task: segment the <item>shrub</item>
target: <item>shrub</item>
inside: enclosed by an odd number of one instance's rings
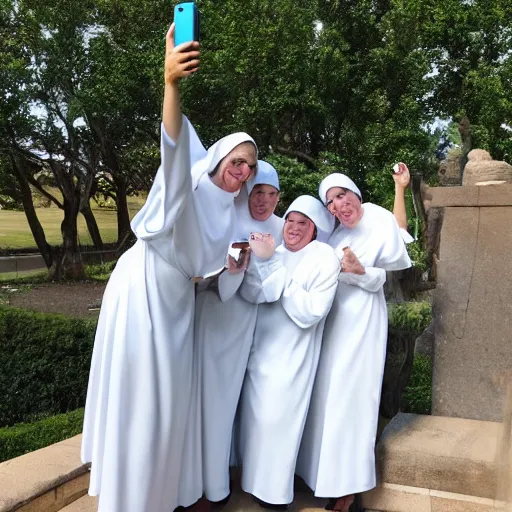
[[[0,306],[0,388],[2,392],[0,403],[0,425],[5,426],[21,422],[30,422],[36,419],[76,409],[84,405],[95,329],[95,321],[32,312],[6,306]]]
[[[82,408],[77,410],[51,417],[32,423],[25,424],[23,423],[0,429],[0,462],[14,458],[24,454],[50,445],[76,435],[82,431],[84,411]]]
[[[424,355],[419,355],[415,357],[412,370],[408,384],[403,393],[402,398],[402,408],[404,412],[419,414],[430,414],[432,402],[432,362],[430,358]]]
[[[431,322],[431,305],[427,302],[405,302],[388,305],[388,313],[389,323],[386,362],[383,380],[380,410],[380,414],[386,418],[391,418],[400,410],[404,410],[404,403],[403,394],[414,366],[413,356],[415,340]],[[410,390],[410,399],[414,395],[414,391]]]
[[[390,330],[395,330],[408,332],[417,337],[423,332],[430,323],[432,318],[430,303],[423,301],[421,302],[408,302],[392,304],[388,305],[389,324]]]
[[[98,281],[108,281],[112,272],[116,265],[117,261],[111,261],[106,263],[90,264],[85,266],[85,271],[87,279]]]

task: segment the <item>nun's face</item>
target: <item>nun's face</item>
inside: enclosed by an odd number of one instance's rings
[[[290,212],[285,221],[283,232],[283,237],[286,248],[292,252],[296,252],[302,249],[312,241],[314,236],[315,226],[313,222],[306,216],[297,212]]]
[[[252,143],[246,142],[235,147],[221,162],[217,171],[212,178],[213,183],[225,191],[233,193],[239,191],[243,183],[247,181],[257,169],[257,160],[256,149]]]
[[[339,187],[333,187],[327,191],[327,207],[330,213],[336,216],[343,225],[348,228],[352,228],[356,226],[360,220],[363,214],[363,210],[361,202],[356,194],[349,190]]]
[[[263,184],[257,184],[253,188],[249,197],[249,209],[252,217],[256,220],[261,221],[265,221],[272,215],[279,200],[279,192],[274,186]]]

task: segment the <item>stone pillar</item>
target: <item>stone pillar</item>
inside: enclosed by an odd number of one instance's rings
[[[444,208],[444,219],[441,231],[437,270],[437,286],[434,296],[435,343],[433,373],[433,415],[492,421],[502,421],[504,390],[512,372],[512,185],[492,186],[470,186],[432,189],[432,207]]]

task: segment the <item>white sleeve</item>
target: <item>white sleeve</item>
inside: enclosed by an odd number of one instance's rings
[[[230,274],[226,269],[219,277],[218,282],[218,286],[219,296],[222,302],[228,301],[238,290],[242,284],[244,278],[245,272],[241,272],[233,274]]]
[[[145,204],[132,220],[131,226],[138,239],[153,240],[169,234],[184,208],[186,202],[191,200],[192,188],[191,169],[195,160],[206,154],[205,150],[188,120],[183,116],[182,128],[178,139],[175,143],[166,133],[162,123],[161,128],[161,163]]]
[[[295,324],[304,329],[313,326],[325,317],[330,310],[337,289],[339,268],[339,259],[335,256],[334,251],[329,256],[316,264],[311,269],[315,274],[313,278],[307,286],[292,279],[291,283],[287,286],[283,293],[282,302],[283,307],[290,318]]]
[[[340,272],[338,280],[346,284],[357,286],[369,292],[378,292],[386,282],[386,272],[384,269],[373,267],[365,267],[365,274],[361,275],[352,273]]]
[[[415,240],[415,238],[409,234],[409,232],[402,228],[398,228],[400,229],[400,233],[404,242],[404,243],[408,244],[414,242]]]
[[[407,250],[398,225],[395,218],[391,212],[387,211],[383,213],[382,223],[379,227],[378,237],[379,237],[381,246],[373,266],[390,271],[402,270],[412,266]]]
[[[257,304],[268,302],[274,302],[280,299],[283,292],[286,278],[286,270],[279,255],[275,254],[268,260],[261,260],[251,253],[251,259],[240,289],[240,293],[243,298],[249,302]]]

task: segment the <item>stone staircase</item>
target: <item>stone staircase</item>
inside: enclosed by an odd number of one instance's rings
[[[97,498],[86,495],[84,496],[62,509],[61,508],[62,512],[97,512],[98,500]]]
[[[363,495],[363,504],[369,512],[495,512],[499,509],[508,511],[507,505],[496,500],[496,455],[499,448],[500,424],[450,418],[408,415],[399,414],[386,428],[376,449],[381,482],[377,488]],[[89,470],[79,459],[81,435],[0,464],[0,512],[97,512],[97,498],[88,496]],[[323,512],[326,500],[314,498],[311,492],[297,485],[294,502],[289,512]],[[222,512],[263,512],[261,508],[235,484],[232,498]]]

